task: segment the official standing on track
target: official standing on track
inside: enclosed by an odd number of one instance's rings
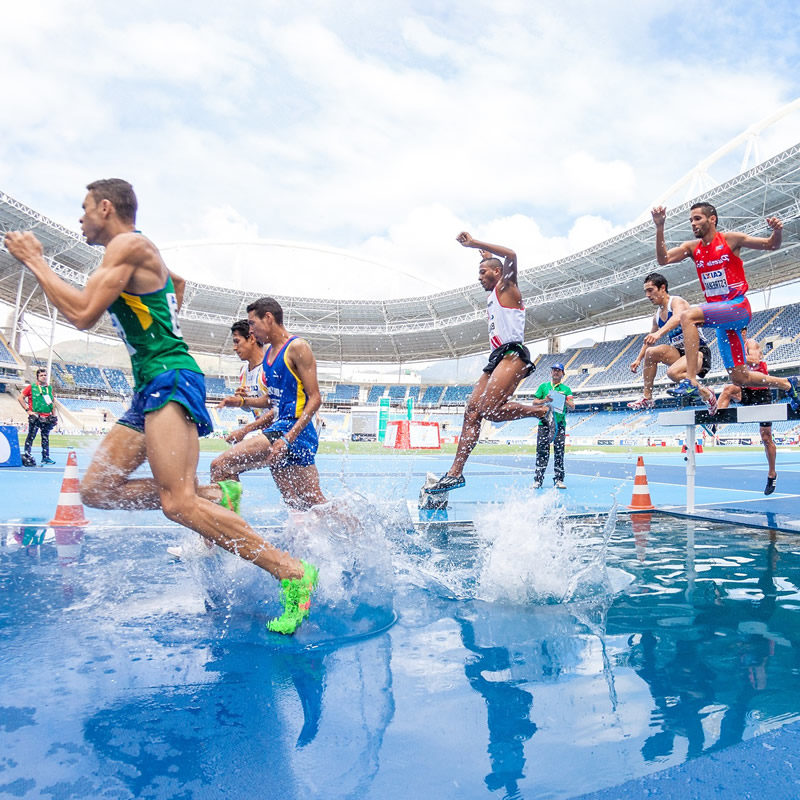
[[[553,405],[553,425],[548,425],[546,420],[540,420],[537,435],[537,446],[534,489],[541,488],[549,459],[551,440],[553,445],[554,465],[554,487],[560,489],[567,489],[564,480],[565,476],[564,461],[566,426],[566,418],[564,410],[560,411]],[[565,395],[564,407],[573,410],[575,406],[571,388],[562,382],[564,375],[564,364],[556,363],[551,366],[551,380],[543,383],[536,390],[535,397],[543,400],[550,398],[556,393]]]
[[[27,467],[36,466],[36,462],[32,454],[32,446],[38,431],[40,435],[42,453],[41,466],[56,464],[49,456],[49,434],[57,423],[52,386],[48,384],[46,368],[38,368],[36,374],[36,382],[26,386],[18,397],[18,401],[28,415],[28,432],[24,445],[24,453],[22,457],[22,464]]]

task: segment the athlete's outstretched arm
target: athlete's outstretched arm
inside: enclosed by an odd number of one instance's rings
[[[42,245],[31,231],[6,233],[5,245],[9,252],[31,270],[48,298],[65,317],[78,329],[84,330],[92,327],[112,303],[125,289],[141,256],[139,248],[148,246],[138,237],[117,237],[108,243],[102,263],[89,278],[82,290],[61,279],[51,268],[45,259]]]
[[[501,275],[501,281],[506,282],[517,283],[517,257],[515,252],[509,248],[499,245],[490,244],[476,240],[467,232],[462,232],[456,237],[458,242],[465,247],[475,248],[495,256],[503,260],[503,265]]]
[[[249,397],[242,394],[237,394],[222,398],[217,405],[218,410],[225,407],[244,408],[269,408],[271,405],[271,401],[268,395],[262,395],[255,397]]]
[[[248,433],[265,428],[270,426],[274,420],[275,416],[275,408],[270,408],[254,420],[233,431],[224,438],[228,443],[234,443],[243,440]]]
[[[783,223],[776,217],[769,217],[766,221],[769,226],[772,230],[770,237],[754,237],[738,232],[723,233],[729,246],[734,252],[743,247],[748,249],[772,251],[779,249],[782,243],[782,233]]]
[[[667,248],[664,236],[664,227],[666,216],[666,208],[661,205],[652,209],[651,213],[656,229],[656,259],[659,265],[663,266],[681,261],[692,255],[691,242],[685,242],[677,247],[669,249]]]

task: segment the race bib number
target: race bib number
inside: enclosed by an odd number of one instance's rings
[[[132,356],[136,354],[136,350],[129,342],[126,336],[124,329],[117,316],[112,312],[108,312],[111,320],[112,326],[125,345],[129,355]]]
[[[720,269],[718,270],[712,270],[702,273],[701,278],[705,295],[708,297],[727,295],[729,291],[729,287],[726,275],[724,270]]]

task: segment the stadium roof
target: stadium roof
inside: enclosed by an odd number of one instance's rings
[[[337,362],[407,362],[464,356],[487,351],[486,293],[476,284],[425,296],[381,301],[277,296],[285,310],[288,329],[311,340],[318,360]],[[542,265],[519,269],[519,284],[527,310],[526,342],[574,332],[647,314],[652,308],[642,295],[642,277],[657,267],[654,258],[654,228],[648,220],[591,248]],[[777,215],[784,220],[784,245],[776,252],[745,251],[743,255],[751,289],[764,289],[798,279],[800,249],[800,148],[799,144],[668,212],[666,240],[673,245],[690,238],[687,209],[698,199],[710,200],[719,210],[721,227],[766,236],[765,216]],[[245,307],[259,295],[188,281],[180,324],[192,351],[226,355],[230,349],[230,321],[246,316]],[[44,245],[45,253],[57,274],[80,286],[102,257],[102,250],[86,245],[81,236],[0,192],[0,233],[16,229],[33,229]],[[49,305],[35,280],[0,246],[0,300],[14,305],[18,296],[24,311],[49,317]],[[659,270],[668,277],[671,290],[695,302],[700,296],[693,263],[689,260]],[[107,316],[94,328],[97,334],[115,336]]]

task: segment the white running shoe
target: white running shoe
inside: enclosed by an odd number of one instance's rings
[[[637,411],[642,410],[648,410],[653,409],[655,405],[653,400],[644,396],[640,400],[631,402],[626,405],[629,409]]]

